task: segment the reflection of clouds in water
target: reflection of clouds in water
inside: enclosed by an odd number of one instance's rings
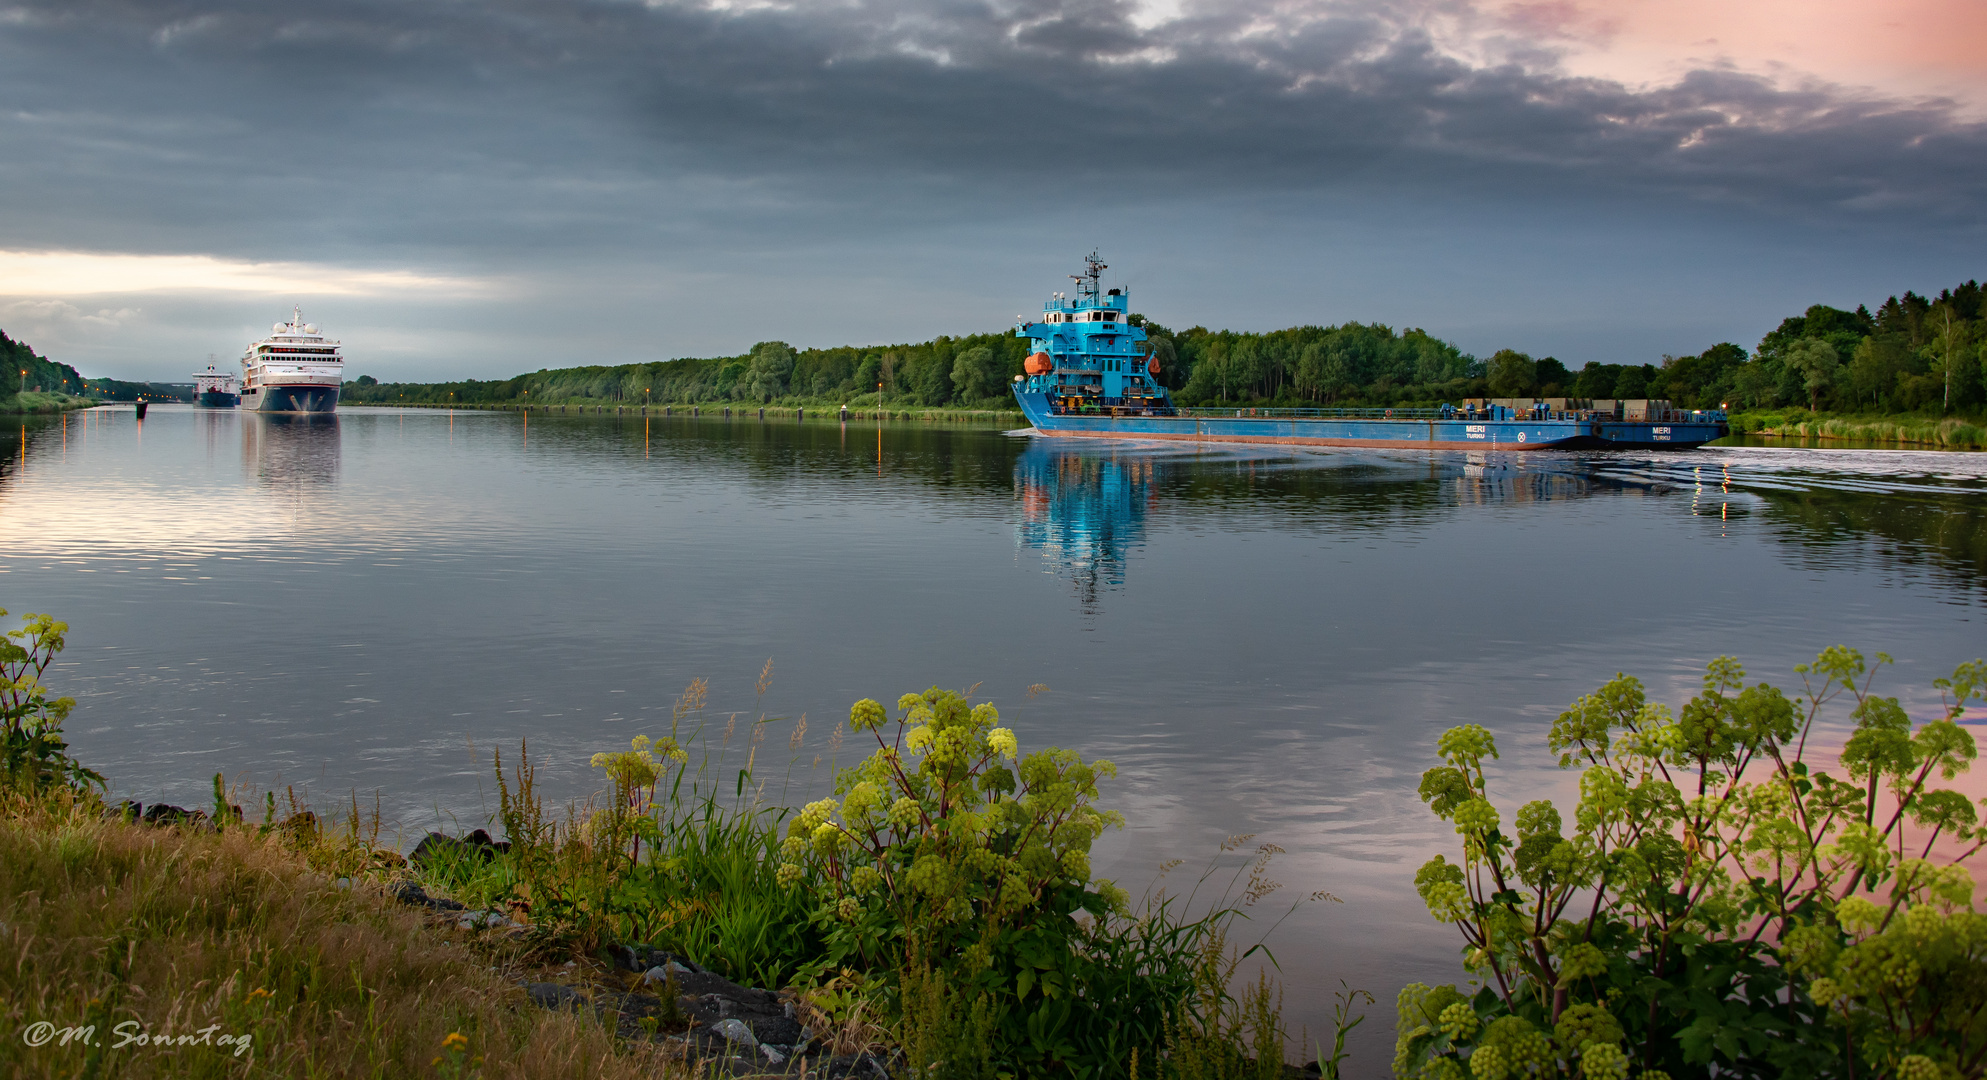
[[[0,496],[6,496],[6,519],[21,541],[16,554],[99,559],[137,554],[258,555],[272,546],[306,541],[349,556],[379,543],[383,534],[401,535],[439,525],[439,508],[406,499],[349,503],[336,497],[348,448],[342,429],[357,423],[361,435],[374,417],[263,415],[241,411],[154,405],[141,423],[128,406],[32,420],[0,445]]]

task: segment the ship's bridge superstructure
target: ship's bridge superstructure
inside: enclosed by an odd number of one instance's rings
[[[1026,392],[1043,394],[1056,412],[1125,412],[1148,415],[1171,410],[1170,396],[1158,380],[1157,364],[1140,345],[1147,339],[1143,329],[1131,324],[1127,291],[1120,288],[1100,290],[1100,272],[1107,268],[1093,253],[1085,259],[1084,273],[1070,276],[1078,283],[1075,297],[1058,293],[1045,303],[1040,321],[1022,321],[1016,335],[1030,339],[1034,348],[1025,365],[1026,375],[1017,378]]]

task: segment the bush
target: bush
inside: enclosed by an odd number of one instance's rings
[[[1770,685],[1743,686],[1744,671],[1729,656],[1710,663],[1701,694],[1676,713],[1648,701],[1638,680],[1620,675],[1561,714],[1547,741],[1563,767],[1582,770],[1571,828],[1548,799],[1525,804],[1508,832],[1488,795],[1484,763],[1498,754],[1489,732],[1476,724],[1449,730],[1438,744],[1446,763],[1423,774],[1420,795],[1463,839],[1459,863],[1438,855],[1417,873],[1416,884],[1431,913],[1462,931],[1467,969],[1484,984],[1475,994],[1415,984],[1400,994],[1396,1075],[1497,1080],[1505,1076],[1980,1077],[1987,1054],[1987,925],[1972,909],[1973,883],[1960,862],[1987,843],[1971,801],[1934,783],[1966,769],[1976,754],[1971,734],[1954,722],[1987,685],[1987,665],[1975,660],[1936,682],[1946,706],[1940,717],[1915,727],[1897,700],[1870,693],[1876,666],[1840,646],[1799,667],[1804,691],[1791,698]],[[1805,759],[1808,741],[1827,706],[1848,703],[1854,726],[1832,775]]]
[[[1116,775],[1112,764],[1053,747],[1024,756],[993,705],[937,688],[900,697],[896,721],[874,700],[859,701],[851,709],[851,727],[874,735],[877,751],[839,776],[835,798],[810,803],[789,823],[781,879],[795,884],[812,877],[831,962],[857,964],[893,982],[888,1005],[914,1073],[929,1076],[1037,1075],[1122,1076],[1135,1061],[1169,1064],[1172,1075],[1211,1075],[1206,1062],[1269,1058],[1281,1069],[1283,1033],[1264,984],[1238,1006],[1227,990],[1226,931],[1239,912],[1223,895],[1202,918],[1189,919],[1164,896],[1133,913],[1122,888],[1091,875],[1088,851],[1104,829],[1122,826],[1120,814],[1095,808],[1099,781]],[[1273,848],[1265,845],[1252,867],[1244,902],[1250,905],[1276,886],[1261,875]]]
[[[32,794],[63,786],[79,791],[102,787],[105,779],[67,754],[67,743],[61,737],[61,724],[75,704],[69,697],[52,698],[39,678],[63,647],[68,626],[48,615],[26,614],[23,627],[0,636],[0,783],[15,791]],[[0,608],[0,619],[8,613]]]

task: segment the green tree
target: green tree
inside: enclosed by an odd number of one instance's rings
[[[1574,379],[1561,362],[1551,356],[1537,360],[1534,378],[1537,392],[1545,396],[1563,396]]]
[[[951,374],[957,397],[964,401],[974,401],[1000,396],[1005,390],[1004,372],[999,367],[992,350],[985,346],[977,346],[960,352],[955,360]]]
[[[749,369],[746,363],[734,360],[719,367],[712,388],[718,398],[732,398],[750,388],[747,379]]]
[[[1974,323],[1954,318],[1954,305],[1942,302],[1937,309],[1937,335],[1927,349],[1935,355],[1935,369],[1942,382],[1941,411],[1950,411],[1956,400],[1964,400],[1972,388],[1973,360],[1976,351],[1973,346]]]
[[[765,403],[785,394],[794,368],[795,358],[793,350],[784,342],[772,341],[755,345],[744,379],[747,396]]]
[[[1614,396],[1621,399],[1641,399],[1649,396],[1649,387],[1652,380],[1653,365],[1624,365],[1617,377],[1614,390]]]
[[[1877,331],[1876,319],[1864,307],[1852,312],[1823,305],[1812,305],[1803,315],[1786,318],[1778,327],[1763,338],[1755,352],[1762,355],[1781,357],[1795,344],[1810,338],[1818,338],[1831,344],[1837,351],[1838,355],[1852,353],[1862,338]]]
[[[1615,392],[1616,383],[1621,373],[1621,366],[1590,361],[1584,365],[1574,381],[1574,395],[1585,398],[1611,399],[1618,396]]]
[[[1159,372],[1156,378],[1167,387],[1179,387],[1179,364],[1177,350],[1170,335],[1151,337],[1149,344],[1147,357],[1159,360]]]
[[[1811,412],[1818,411],[1818,392],[1834,383],[1839,372],[1839,354],[1834,346],[1821,338],[1809,337],[1787,346],[1782,361],[1786,369],[1800,378],[1803,386],[1810,394]]]
[[[1781,377],[1774,367],[1778,362],[1764,359],[1756,359],[1738,367],[1733,376],[1734,393],[1739,403],[1746,407],[1770,406],[1777,402]]]
[[[1901,334],[1885,334],[1866,336],[1856,349],[1848,365],[1844,380],[1855,404],[1859,407],[1867,403],[1873,409],[1881,408],[1898,387],[1898,376],[1910,370],[1911,355],[1907,340]]]
[[[1487,371],[1491,393],[1499,397],[1518,397],[1530,395],[1536,385],[1537,364],[1529,355],[1510,349],[1503,349],[1492,355],[1487,362]]]

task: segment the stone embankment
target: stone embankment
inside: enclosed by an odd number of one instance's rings
[[[519,982],[531,1003],[546,1009],[591,1012],[622,1039],[675,1044],[687,1060],[704,1062],[710,1076],[803,1076],[825,1080],[889,1080],[889,1064],[872,1053],[834,1054],[831,1044],[799,1019],[803,1007],[797,994],[741,986],[685,958],[645,943],[612,945],[599,968],[573,960],[553,978]],[[523,938],[530,930],[497,910],[471,911],[459,901],[431,895],[411,880],[394,884],[390,895],[404,904],[424,907],[463,930],[500,932]],[[509,848],[480,829],[459,838],[430,832],[411,853],[410,861],[418,868],[443,859],[492,858]]]

